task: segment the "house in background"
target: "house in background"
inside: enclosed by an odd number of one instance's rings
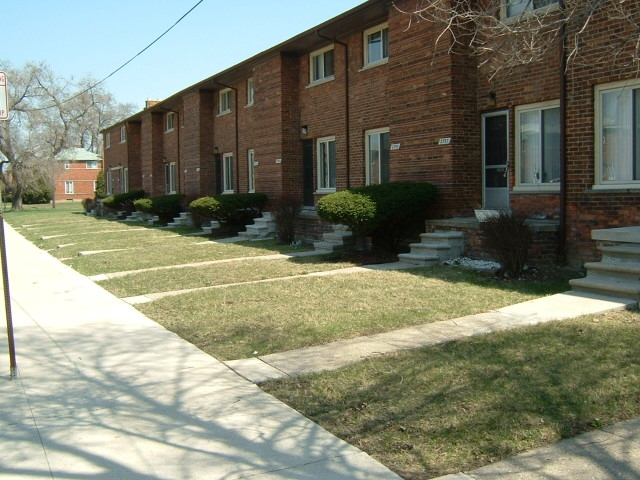
[[[562,48],[550,48],[540,60],[496,78],[480,69],[478,56],[453,53],[453,35],[434,22],[420,21],[408,13],[417,3],[409,0],[371,0],[158,102],[148,102],[144,110],[104,130],[105,144],[105,170],[112,193],[142,188],[149,197],[171,193],[184,193],[189,201],[201,196],[223,193],[264,192],[271,198],[294,195],[305,206],[298,230],[301,237],[317,238],[332,227],[319,221],[314,208],[321,196],[351,187],[394,181],[426,181],[438,186],[438,201],[428,207],[427,229],[452,229],[466,232],[467,252],[477,251],[477,228],[474,209],[509,209],[528,215],[536,229],[535,259],[548,261],[565,260],[577,265],[601,257],[591,230],[640,225],[640,129],[635,127],[640,113],[640,82],[634,62],[619,61],[636,48],[631,42],[612,55],[601,54],[618,38],[632,30],[635,22],[621,22],[601,9],[594,11],[588,27],[580,32],[583,60],[563,67]],[[552,22],[564,15],[558,0],[526,3],[525,11],[506,0],[497,14],[503,22],[520,22],[544,10]],[[629,16],[640,24],[640,2],[629,6]],[[576,38],[569,23],[565,39]]]
[[[81,201],[86,198],[94,198],[98,175],[102,168],[102,158],[96,154],[79,147],[64,149],[55,156],[54,161],[58,162],[56,170],[55,193],[55,201]]]

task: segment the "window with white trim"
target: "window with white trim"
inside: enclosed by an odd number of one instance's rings
[[[521,16],[525,16],[531,12],[534,12],[538,10],[557,8],[559,0],[504,0],[502,7],[502,18],[511,18]]]
[[[390,176],[389,168],[390,152],[390,136],[388,127],[383,129],[379,129],[367,131],[365,135],[366,181],[367,185],[384,183],[389,182]]]
[[[129,190],[128,168],[122,168],[120,172],[120,185],[121,193],[127,193]]]
[[[635,188],[640,187],[640,80],[632,80],[603,85],[595,86],[595,158],[596,186]]]
[[[64,164],[64,169],[67,170],[71,168],[71,164],[70,161],[65,161]]]
[[[111,144],[111,138],[110,133],[107,133],[105,136],[105,148],[110,148]]]
[[[316,51],[310,54],[310,82],[312,83],[330,79],[333,79],[334,75],[334,47],[332,45],[321,50]]]
[[[327,193],[336,191],[336,144],[335,137],[325,137],[317,139],[317,164],[318,186],[318,191]]]
[[[254,104],[255,89],[255,85],[254,78],[249,78],[247,81],[247,106],[250,106]]]
[[[120,129],[120,143],[125,143],[127,139],[127,132],[126,127],[124,124]]]
[[[542,103],[516,107],[515,111],[516,121],[516,143],[515,147],[516,161],[516,189],[543,190],[558,190],[560,179],[560,110],[558,101],[551,101]]]
[[[169,132],[174,130],[175,126],[175,114],[174,112],[170,112],[166,114],[166,132]]]
[[[255,168],[256,164],[255,155],[255,149],[249,149],[247,153],[248,169],[248,189],[249,193],[255,193]]]
[[[219,113],[220,115],[231,112],[232,106],[232,89],[225,89],[219,92]]]
[[[100,162],[98,161],[87,161],[86,164],[86,168],[89,169],[99,169],[100,165]]]
[[[176,194],[177,176],[177,170],[175,162],[165,163],[165,194]]]
[[[74,194],[74,182],[72,181],[65,181],[65,194]]]
[[[106,194],[109,195],[113,195],[113,169],[109,168],[106,173],[105,177],[106,187]]]
[[[386,62],[389,57],[389,53],[388,24],[385,24],[369,29],[364,32],[364,65],[367,66],[374,64]]]
[[[233,153],[225,153],[223,156],[223,193],[234,193],[234,158]]]

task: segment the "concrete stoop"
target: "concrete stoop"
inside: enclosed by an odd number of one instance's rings
[[[591,293],[640,301],[640,227],[624,227],[622,228],[592,230],[592,239],[596,240],[599,249],[602,253],[602,258],[600,262],[591,262],[584,264],[588,275],[583,278],[569,280],[573,291]]]
[[[262,217],[256,218],[254,220],[254,224],[246,226],[246,231],[238,233],[238,236],[250,240],[271,238],[275,237],[276,229],[276,224],[270,212],[263,212]]]
[[[220,229],[220,223],[216,221],[210,221],[208,225],[204,224],[201,227],[204,234],[211,235],[214,229],[215,230]]]
[[[458,257],[462,254],[464,245],[464,233],[459,231],[437,231],[433,232],[420,234],[421,242],[410,244],[411,251],[408,253],[399,254],[398,259],[402,262],[420,266],[432,266],[442,262],[448,259]]]
[[[313,243],[315,250],[319,253],[330,253],[347,250],[355,245],[355,237],[349,227],[338,224],[333,226],[333,232],[328,232],[323,234],[323,239]]]
[[[181,212],[179,217],[175,217],[173,221],[168,223],[167,226],[168,228],[185,227],[193,227],[193,220],[190,212]]]

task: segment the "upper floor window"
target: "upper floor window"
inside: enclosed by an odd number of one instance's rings
[[[65,161],[64,164],[64,169],[66,170],[71,168],[71,165],[69,161]]]
[[[125,143],[127,139],[127,133],[126,126],[122,125],[120,129],[120,143]]]
[[[369,29],[364,32],[364,42],[365,46],[364,51],[364,65],[366,66],[388,60],[389,52],[388,25],[384,24],[379,26]]]
[[[232,89],[226,89],[219,92],[219,114],[224,114],[230,112],[232,108]]]
[[[503,9],[503,17],[506,18],[521,16],[539,9],[555,7],[558,4],[559,0],[504,0]]]
[[[175,113],[173,112],[168,112],[166,116],[166,132],[169,132],[174,130],[175,126]]]
[[[533,187],[537,190],[559,190],[560,174],[560,110],[558,101],[516,107],[516,187]]]
[[[336,191],[336,146],[335,137],[326,137],[317,139],[317,157],[318,191],[327,193]]]
[[[333,45],[324,49],[313,52],[310,56],[310,81],[311,83],[333,78],[334,74],[334,50]]]
[[[100,163],[97,161],[87,161],[86,164],[86,168],[89,169],[97,169],[100,167]]]
[[[110,133],[106,133],[105,138],[105,148],[110,148],[111,144],[111,138]]]
[[[595,169],[596,177],[595,182],[597,186],[632,188],[640,188],[640,80],[634,80],[596,86],[595,91],[595,154],[596,162]]]
[[[253,78],[249,78],[247,81],[247,106],[253,105],[254,103],[255,87],[255,83]]]

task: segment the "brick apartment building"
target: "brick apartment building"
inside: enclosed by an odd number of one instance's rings
[[[640,130],[635,125],[639,112],[640,85],[635,64],[618,60],[636,47],[629,43],[618,56],[601,54],[611,40],[629,32],[634,26],[597,10],[590,21],[592,26],[581,33],[583,61],[564,66],[562,48],[550,49],[542,60],[493,78],[478,68],[478,57],[450,52],[451,35],[443,35],[443,26],[413,18],[399,9],[411,10],[415,2],[400,0],[393,6],[386,0],[371,0],[159,102],[148,102],[144,110],[104,130],[107,190],[114,193],[143,188],[148,196],[179,192],[190,200],[209,194],[258,191],[273,197],[285,194],[298,197],[306,207],[300,227],[310,236],[327,230],[314,216],[313,207],[323,194],[372,183],[406,180],[430,182],[438,186],[438,201],[428,208],[432,226],[457,228],[456,220],[473,217],[475,209],[513,209],[537,220],[548,235],[537,254],[550,259],[558,254],[577,264],[599,256],[590,235],[592,229],[637,225],[640,219]],[[563,15],[556,0],[543,1],[545,11]],[[636,26],[640,21],[640,5],[629,7]],[[566,39],[575,34],[567,24]],[[509,17],[509,8],[503,6],[502,16]]]
[[[97,177],[102,168],[102,158],[96,154],[79,147],[63,149],[55,158],[55,161],[59,162],[58,174],[56,175],[55,190],[55,201],[81,201],[87,198],[94,198],[95,194]]]

